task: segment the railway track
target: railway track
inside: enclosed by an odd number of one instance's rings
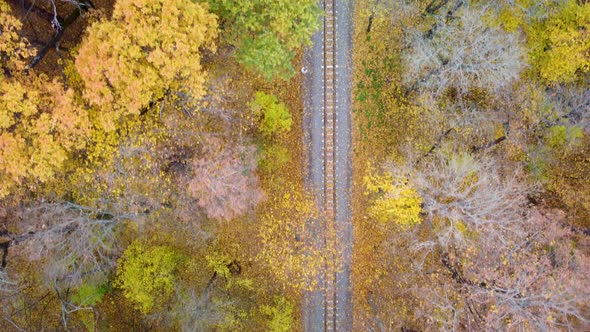
[[[340,331],[352,331],[352,293],[351,278],[353,232],[351,214],[351,181],[352,177],[351,150],[351,118],[352,14],[352,0],[318,0],[320,6],[324,11],[322,29],[312,36],[313,45],[306,51],[304,59],[305,78],[303,87],[304,91],[304,123],[305,129],[304,141],[309,153],[306,178],[307,189],[314,192],[317,199],[318,206],[322,212],[322,218],[310,218],[307,222],[310,244],[317,250],[322,250],[326,262],[317,281],[318,286],[305,292],[303,303],[303,330],[307,332]]]
[[[335,27],[336,23],[335,6],[335,0],[324,0],[324,53],[323,88],[324,142],[324,204],[325,228],[324,232],[327,257],[324,279],[325,284],[324,319],[324,331],[336,331],[338,320],[338,302],[336,286],[336,278],[338,262],[337,245],[336,215],[335,211],[336,203],[335,151],[336,99],[336,77],[337,73],[336,52],[336,34]]]

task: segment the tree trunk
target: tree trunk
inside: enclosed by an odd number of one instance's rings
[[[82,1],[80,6],[76,7],[73,12],[70,13],[63,22],[58,30],[54,35],[39,52],[33,59],[29,65],[29,68],[33,68],[44,58],[48,51],[52,48],[56,48],[62,38],[64,33],[66,29],[78,19],[82,12],[86,8],[91,8],[92,4],[86,1]]]

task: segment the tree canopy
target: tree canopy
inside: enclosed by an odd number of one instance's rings
[[[163,99],[167,95],[188,94],[191,98],[198,99],[204,95],[206,74],[201,65],[202,50],[215,51],[215,40],[217,36],[217,17],[209,12],[207,5],[190,1],[170,0],[148,0],[142,2],[118,1],[115,5],[111,19],[98,21],[88,28],[87,36],[81,45],[75,60],[76,68],[84,83],[84,97],[92,104],[100,109],[102,124],[106,130],[114,130],[117,119],[128,114],[138,114],[153,103]]]
[[[310,44],[311,36],[319,27],[319,10],[316,1],[310,0],[295,1],[279,0],[210,0],[211,10],[219,15],[221,22],[223,38],[238,48],[237,56],[239,61],[249,68],[260,74],[268,80],[275,78],[290,78],[295,74],[292,63],[297,52],[302,46]]]
[[[372,0],[336,1],[337,38],[354,38],[335,45],[353,45],[351,50],[337,49],[336,130],[351,137],[351,150],[342,149],[340,136],[335,139],[335,225],[325,220],[330,211],[324,163],[306,164],[324,153],[325,137],[304,131],[326,125],[309,101],[330,91],[316,88],[324,70],[294,70],[310,58],[301,54],[323,22],[317,1],[259,0],[37,0],[0,0],[0,331],[297,331],[323,293],[328,270],[337,271],[338,307],[348,307],[339,294],[352,294],[352,315],[352,331],[517,331],[589,330],[590,273],[590,2],[578,0]],[[354,288],[345,290],[342,276],[350,272]],[[341,95],[351,83],[353,97]],[[343,4],[355,6],[351,18]],[[352,63],[339,63],[350,54]]]
[[[117,273],[116,285],[124,291],[125,296],[135,303],[141,312],[146,313],[150,312],[155,305],[163,303],[172,293],[174,289],[174,274],[182,257],[171,248],[164,246],[149,247],[139,242],[133,242],[125,251],[119,262],[120,266]]]

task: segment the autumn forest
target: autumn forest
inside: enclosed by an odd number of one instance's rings
[[[584,0],[79,0],[0,0],[0,331],[590,331],[590,2]],[[350,55],[351,65],[340,65],[350,95],[337,95],[335,111],[350,114],[350,180],[336,171],[336,191],[344,182],[352,236],[339,239],[353,249],[346,255],[329,246],[329,228],[317,228],[328,217],[309,178],[317,137],[308,132],[313,125],[313,78],[327,82],[328,61],[320,72],[308,66],[319,36],[330,36],[326,2],[333,2],[337,16],[350,3],[350,17],[336,16],[336,52]],[[327,298],[319,308],[309,299],[326,287],[326,266],[350,277],[343,291],[348,325],[315,324],[309,313],[328,310]],[[337,35],[349,26],[350,35]]]

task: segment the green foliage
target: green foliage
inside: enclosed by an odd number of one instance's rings
[[[577,0],[568,0],[554,10],[547,19],[538,20],[526,29],[529,40],[529,45],[531,49],[530,56],[532,63],[537,70],[541,79],[548,83],[565,83],[575,81],[580,74],[587,73],[590,69],[590,33],[590,3],[578,4]]]
[[[270,138],[278,134],[290,132],[293,121],[285,103],[279,103],[278,99],[274,95],[270,95],[263,92],[257,92],[253,101],[249,105],[256,116],[260,118],[260,125],[259,130],[265,138]]]
[[[236,262],[228,255],[215,250],[212,254],[206,255],[206,259],[209,267],[213,269],[218,276],[226,281],[225,288],[229,289],[234,286],[247,290],[253,290],[253,279],[239,277],[239,268]]]
[[[252,68],[261,73],[266,80],[270,81],[276,76],[287,79],[292,77],[295,71],[291,63],[295,53],[285,47],[277,36],[269,33],[264,33],[256,38],[248,37],[244,39],[242,46],[238,53],[238,61],[248,68]]]
[[[390,49],[381,50],[374,46],[369,35],[367,38],[368,48],[368,52],[372,53],[377,52],[384,53],[384,55],[372,58],[368,58],[361,61],[364,76],[358,82],[355,91],[355,97],[358,102],[355,111],[360,112],[366,117],[367,121],[366,128],[360,128],[370,130],[371,128],[385,125],[386,114],[390,111],[389,107],[389,103],[391,96],[391,86],[390,81],[392,76],[395,77],[399,75],[400,69],[400,61],[399,54],[395,51],[390,52]]]
[[[291,155],[289,150],[285,147],[279,144],[270,144],[268,145],[264,145],[262,153],[263,157],[259,161],[259,169],[263,172],[270,174],[276,173],[286,165],[291,159]]]
[[[539,151],[534,151],[534,153],[529,159],[526,165],[527,171],[538,181],[543,182],[547,180],[547,166],[548,168],[546,157],[543,150],[537,150]]]
[[[96,325],[95,323],[96,319],[94,311],[82,310],[75,312],[75,316],[79,319],[86,329],[86,331],[96,331]]]
[[[558,149],[562,148],[567,144],[573,144],[579,139],[583,137],[583,132],[582,128],[574,126],[570,127],[566,127],[565,125],[559,125],[550,127],[546,136],[546,143],[549,148],[554,149]]]
[[[370,34],[355,44],[355,52],[362,55],[355,60],[358,68],[355,77],[355,88],[353,88],[355,120],[361,139],[370,141],[371,155],[380,150],[390,153],[397,153],[402,141],[418,144],[422,140],[428,140],[428,136],[423,131],[428,122],[423,121],[424,111],[417,103],[409,101],[406,96],[407,92],[402,81],[403,68],[401,53],[403,41],[398,37],[402,35],[401,27],[394,25],[389,17],[384,17],[377,14]],[[404,127],[403,132],[397,129]]]
[[[108,284],[95,285],[91,284],[83,284],[77,290],[72,297],[72,302],[82,306],[93,306],[100,302],[103,297],[110,289]]]
[[[294,305],[283,297],[275,297],[274,305],[270,306],[265,305],[260,307],[260,311],[265,315],[270,316],[270,319],[268,323],[268,331],[275,332],[287,332],[292,330],[294,317],[293,316]]]
[[[172,249],[166,246],[147,247],[139,241],[135,241],[127,248],[119,262],[120,266],[117,272],[117,277],[115,281],[115,285],[123,290],[125,297],[135,303],[140,311],[145,314],[150,312],[156,305],[168,299],[174,290],[175,272],[183,257]]]
[[[568,153],[577,148],[584,136],[583,129],[577,126],[556,125],[547,129],[543,134],[543,140],[537,144],[533,145],[530,149],[529,155],[530,155],[527,165],[527,169],[538,181],[545,182],[549,179],[549,173],[552,173],[552,168],[556,167],[556,162],[564,153]]]
[[[228,278],[232,275],[229,267],[232,261],[230,257],[217,251],[216,251],[209,255],[206,255],[206,259],[208,263],[209,267],[213,268],[214,272],[221,278]]]
[[[238,60],[249,68],[262,75],[268,80],[278,77],[287,80],[295,74],[291,63],[296,52],[302,46],[310,43],[311,36],[319,27],[319,17],[320,11],[315,0],[301,0],[297,1],[283,0],[208,0],[212,9],[224,22],[223,36],[225,40],[239,48]]]

